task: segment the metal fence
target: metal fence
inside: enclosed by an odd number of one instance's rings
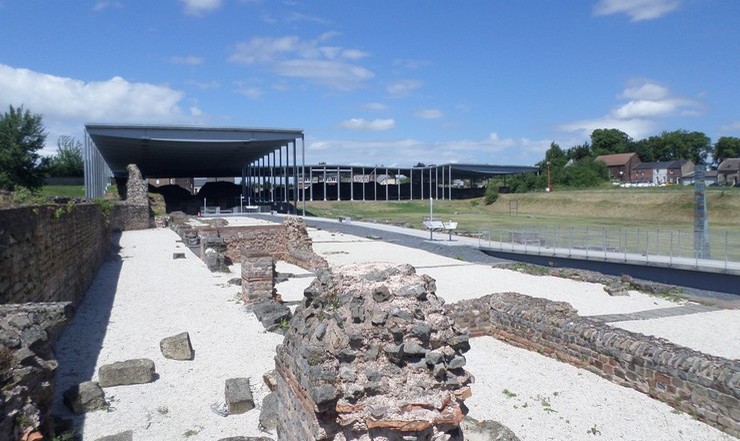
[[[479,230],[479,246],[501,251],[595,259],[654,262],[671,264],[680,262],[686,264],[711,261],[723,265],[725,269],[740,262],[740,232],[709,233],[709,255],[698,255],[695,251],[693,231],[683,230],[637,228],[555,227],[543,226],[522,228],[496,228]]]

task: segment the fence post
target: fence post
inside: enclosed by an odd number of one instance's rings
[[[646,231],[646,247],[645,252],[646,258],[646,262],[649,262],[649,231],[650,230]]]
[[[586,258],[587,260],[589,256],[590,242],[590,227],[587,227],[586,230]]]
[[[725,258],[724,267],[726,273],[728,269],[728,258],[729,260],[728,251],[729,233],[727,230],[725,233]]]
[[[573,236],[573,227],[570,227],[569,247],[568,251],[568,255],[570,258],[572,254]]]
[[[655,255],[658,256],[660,256],[660,252],[659,247],[660,247],[659,234],[659,229],[656,229],[656,251]]]
[[[671,229],[670,236],[670,251],[669,264],[672,268],[673,258],[673,232]]]
[[[626,263],[627,259],[627,250],[628,236],[627,238],[628,232],[630,230],[625,230],[624,243],[624,249],[623,247],[624,253],[624,260]]]
[[[604,253],[604,259],[606,262],[607,258],[607,247],[606,232],[606,228],[604,227],[602,227],[602,241]]]

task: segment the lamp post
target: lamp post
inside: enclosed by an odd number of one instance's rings
[[[548,166],[547,173],[548,171],[547,180],[547,186],[548,192],[552,192],[553,191],[551,183],[551,162],[549,161],[547,161],[547,168]]]

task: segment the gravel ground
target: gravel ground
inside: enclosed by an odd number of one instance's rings
[[[260,377],[274,366],[275,347],[283,337],[267,333],[235,298],[241,289],[226,282],[239,274],[235,265],[232,274],[211,274],[193,254],[176,242],[178,238],[170,229],[124,232],[120,240],[120,258],[104,263],[71,325],[67,327],[57,346],[58,360],[56,409],[59,414],[70,416],[59,400],[64,389],[83,380],[97,380],[97,370],[101,365],[133,358],[151,358],[157,366],[158,380],[147,385],[110,387],[105,390],[112,408],[78,417],[86,440],[134,429],[134,440],[214,440],[229,436],[264,436],[257,428],[258,410],[225,417],[218,414],[224,403],[224,383],[227,378],[250,376],[257,405],[268,392]],[[514,348],[490,338],[473,339],[467,367],[477,378],[468,405],[474,418],[500,420],[524,440],[579,439],[723,440],[732,438],[638,392],[617,386],[589,373],[532,352]],[[631,297],[608,298],[599,285],[548,277],[544,278],[491,267],[494,259],[472,249],[428,243],[438,252],[400,247],[410,242],[401,237],[394,244],[320,230],[310,230],[317,251],[333,265],[359,261],[387,261],[413,264],[437,279],[438,293],[448,301],[508,290],[568,301],[584,313],[615,313],[663,306],[663,300],[632,292]],[[160,353],[158,343],[163,338],[188,330],[196,353],[194,361],[166,360]],[[300,275],[276,286],[287,301],[298,301],[311,279],[295,267],[279,262],[278,271]],[[699,331],[706,339],[725,341],[734,335],[715,335]],[[714,313],[707,313],[704,330],[716,325]],[[185,251],[187,259],[172,259],[172,251]],[[661,328],[670,340],[672,325]],[[470,260],[460,253],[470,253]]]
[[[128,430],[134,430],[134,440],[212,440],[236,435],[260,436],[257,426],[259,410],[224,417],[215,412],[223,407],[225,379],[237,377],[250,377],[255,400],[259,405],[268,391],[261,378],[264,373],[274,368],[275,347],[282,341],[282,336],[265,332],[253,315],[245,312],[242,304],[234,301],[241,289],[226,282],[237,274],[213,274],[186,248],[175,243],[180,238],[169,229],[123,232],[120,242],[120,260],[107,261],[100,270],[72,322],[65,330],[56,347],[56,354],[60,364],[57,374],[56,412],[67,417],[72,416],[61,402],[61,393],[73,384],[88,380],[96,380],[100,365],[137,358],[149,358],[155,362],[158,379],[150,384],[105,388],[106,398],[112,403],[109,411],[92,412],[76,419],[84,426],[84,440],[90,440]],[[189,332],[195,355],[193,361],[176,361],[163,358],[159,348],[159,340],[185,331]],[[185,251],[186,259],[172,259],[172,251]]]

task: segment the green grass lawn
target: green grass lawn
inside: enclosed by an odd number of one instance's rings
[[[81,198],[85,198],[85,190],[84,186],[78,185],[51,185],[42,187],[40,191],[40,195],[47,197],[53,197],[55,196],[60,197]]]

